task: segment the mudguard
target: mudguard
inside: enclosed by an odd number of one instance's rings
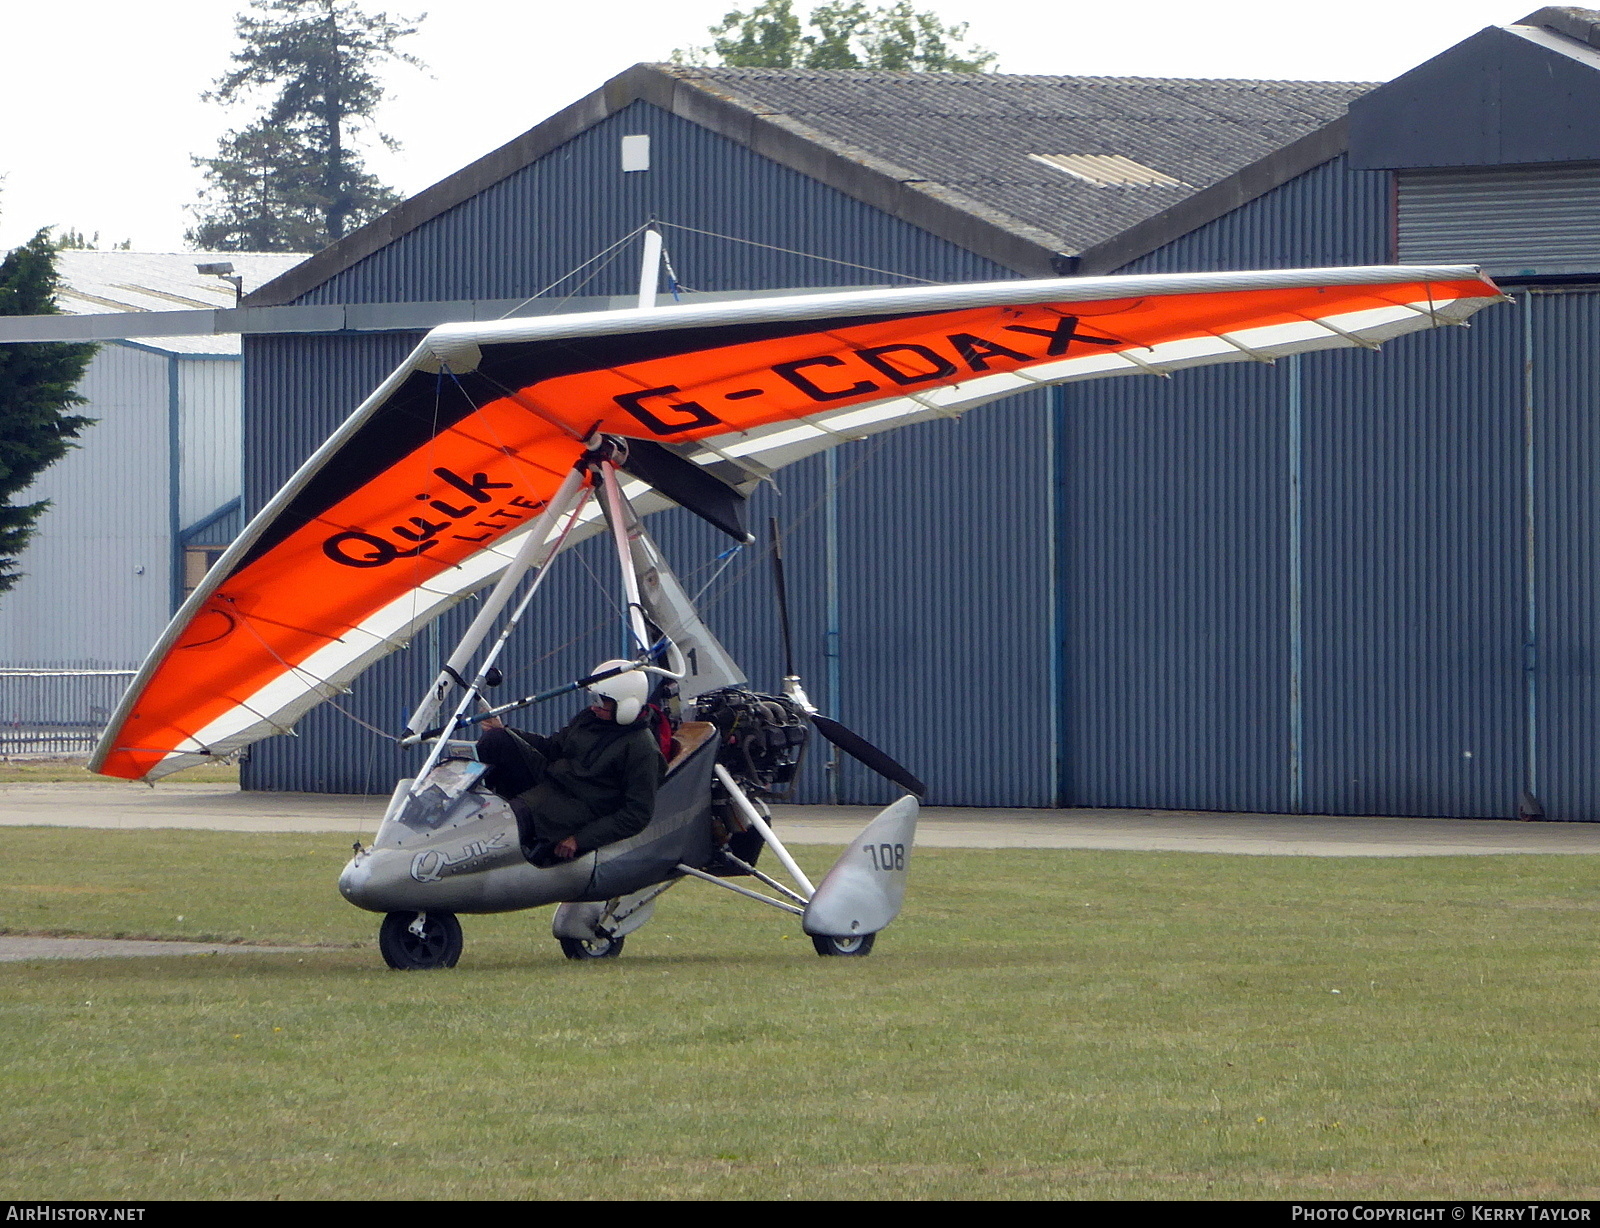
[[[902,906],[919,810],[917,799],[909,795],[883,809],[852,842],[826,874],[806,908],[802,923],[806,934],[842,938],[875,934],[894,920]]]
[[[572,902],[560,904],[552,917],[552,935],[558,939],[564,938],[586,940],[622,937],[642,927],[653,916],[656,899],[672,884],[666,883],[647,887],[611,901],[603,902]]]

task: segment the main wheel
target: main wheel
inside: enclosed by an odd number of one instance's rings
[[[870,953],[873,948],[875,933],[850,937],[839,937],[816,935],[810,936],[816,953],[821,956],[864,956]]]
[[[386,962],[391,968],[402,970],[420,970],[454,967],[458,960],[463,946],[462,928],[453,912],[426,912],[420,935],[411,930],[418,912],[388,912],[379,929],[379,948]]]
[[[624,937],[584,939],[564,938],[558,939],[564,954],[569,960],[579,960],[613,958],[621,953],[625,941]]]

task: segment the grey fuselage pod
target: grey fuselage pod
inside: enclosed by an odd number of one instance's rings
[[[418,911],[491,914],[571,901],[605,901],[678,876],[677,864],[704,867],[714,855],[711,827],[711,783],[717,743],[709,736],[676,757],[661,784],[651,822],[639,833],[552,867],[535,867],[525,860],[511,805],[479,784],[485,766],[472,760],[448,759],[435,767],[418,791],[408,779],[398,786],[371,847],[349,860],[339,879],[339,891],[350,903],[373,912]]]

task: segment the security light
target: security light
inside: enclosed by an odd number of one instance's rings
[[[235,291],[235,307],[239,303],[242,297],[242,276],[234,275],[234,266],[232,262],[218,262],[198,263],[194,266],[200,274],[214,276],[231,284]]]

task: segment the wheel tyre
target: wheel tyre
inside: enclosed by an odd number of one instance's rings
[[[406,911],[388,913],[380,926],[379,935],[380,951],[389,967],[399,970],[424,970],[455,967],[463,946],[462,929],[454,913],[428,911],[421,936],[412,933],[410,927],[418,913]]]
[[[853,957],[866,956],[874,948],[875,933],[850,937],[838,937],[818,935],[810,935],[816,953],[821,956],[848,956]]]
[[[564,954],[568,960],[585,960],[617,957],[622,951],[625,941],[624,937],[584,939],[562,938],[558,939]]]

